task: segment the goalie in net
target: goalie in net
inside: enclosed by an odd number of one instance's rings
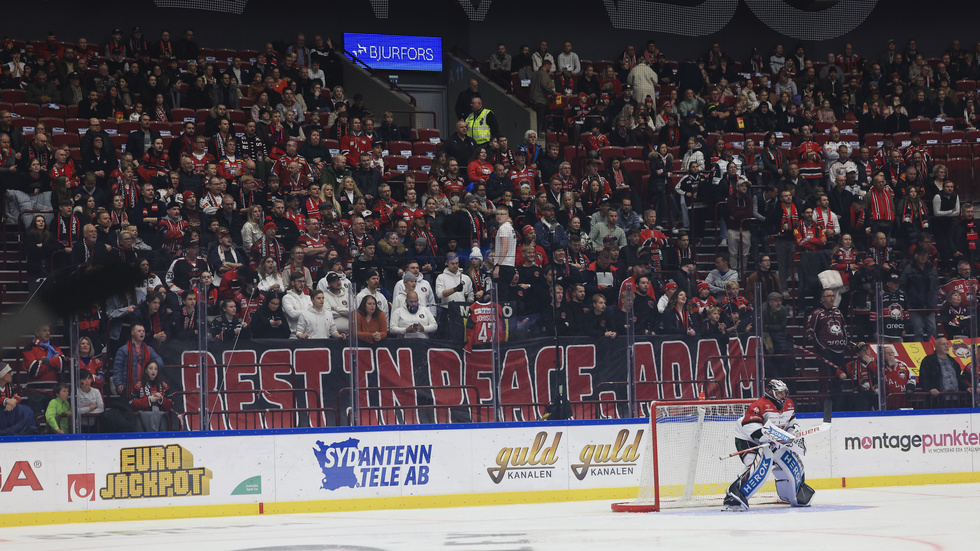
[[[804,469],[800,455],[805,454],[806,449],[802,439],[795,439],[793,434],[798,429],[793,401],[787,397],[788,391],[786,384],[779,380],[774,379],[767,382],[765,395],[751,404],[736,431],[736,446],[746,470],[730,485],[724,500],[724,510],[743,511],[748,509],[749,500],[763,485],[772,471],[778,497],[794,506],[807,507],[815,491],[805,483]]]

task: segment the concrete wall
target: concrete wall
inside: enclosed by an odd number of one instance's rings
[[[411,105],[409,99],[406,95],[390,89],[387,83],[371,76],[366,70],[353,64],[347,58],[342,58],[344,62],[344,89],[351,91],[346,94],[349,100],[355,92],[364,95],[364,104],[374,115],[374,119],[378,125],[382,122],[383,113],[388,110],[416,111],[415,107]],[[409,116],[404,114],[396,114],[396,122],[400,124],[409,124]],[[424,125],[429,119],[420,122]]]

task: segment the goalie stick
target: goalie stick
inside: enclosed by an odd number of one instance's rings
[[[819,425],[801,430],[794,434],[790,438],[783,440],[776,440],[781,444],[786,444],[806,437],[831,428],[832,404],[830,400],[825,401],[824,421]],[[722,460],[748,453],[769,445],[769,443],[765,443],[719,457]],[[774,427],[768,427],[770,434],[781,435],[788,435],[790,434]]]

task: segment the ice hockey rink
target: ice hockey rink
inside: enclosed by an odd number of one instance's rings
[[[606,501],[478,507],[185,519],[0,528],[0,550],[101,550],[126,549],[184,551],[195,549],[222,550],[451,551],[538,551],[663,549],[714,550],[724,547],[806,549],[975,550],[980,532],[980,483],[818,491],[811,508],[792,509],[785,505],[760,505],[745,513],[729,513],[714,509],[691,509],[652,513],[612,513]]]

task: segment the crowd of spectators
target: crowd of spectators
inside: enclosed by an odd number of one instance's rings
[[[933,72],[910,40],[903,54],[891,42],[878,60],[865,60],[850,49],[815,64],[803,50],[735,63],[716,42],[701,59],[675,66],[652,40],[640,54],[630,47],[600,74],[566,44],[556,63],[546,44],[505,64],[506,47],[498,48],[495,78],[512,71],[528,77],[540,124],[513,148],[474,80],[457,100],[454,132],[439,142],[422,174],[399,167],[389,147],[410,137],[389,112],[378,118],[357,94],[346,99],[332,43],[318,36],[308,48],[302,35],[282,50],[270,45],[247,61],[235,56],[223,68],[200,53],[190,30],[178,41],[146,42],[137,27],[126,42],[117,30],[105,47],[49,41],[44,49],[19,51],[9,40],[0,54],[0,86],[23,89],[28,103],[77,105],[79,115],[90,117],[76,152],[58,142],[59,130],[39,123],[24,135],[8,110],[0,112],[0,177],[6,193],[8,223],[20,223],[30,289],[38,288],[49,273],[104,262],[128,263],[140,271],[142,281],[84,312],[84,331],[95,387],[138,410],[169,412],[173,404],[159,375],[159,349],[198,339],[198,302],[207,302],[208,338],[236,343],[254,338],[347,339],[384,347],[386,339],[450,337],[450,305],[471,303],[471,338],[491,301],[511,303],[515,316],[534,316],[530,335],[615,338],[631,327],[638,334],[727,339],[762,333],[767,352],[785,357],[805,344],[832,377],[877,387],[877,372],[862,380],[854,342],[882,334],[894,342],[970,336],[978,282],[972,275],[977,237],[973,208],[916,130],[910,131],[910,120],[942,121],[972,129],[972,95],[954,100],[956,79],[977,77],[975,57],[954,43]],[[43,328],[23,354],[30,383],[52,386],[63,380],[59,351]],[[965,391],[969,374],[942,360],[936,392]],[[135,123],[122,148],[102,126],[107,121]],[[639,148],[643,175],[625,170],[624,148]],[[773,374],[793,379],[797,365],[784,357],[771,362]],[[176,109],[207,109],[204,120],[171,120]],[[180,125],[179,136],[154,130],[161,121]],[[143,427],[164,427],[160,417],[139,416]],[[698,269],[703,254],[715,262],[710,272]],[[881,144],[860,141],[881,132]],[[915,388],[909,371],[902,392]]]

